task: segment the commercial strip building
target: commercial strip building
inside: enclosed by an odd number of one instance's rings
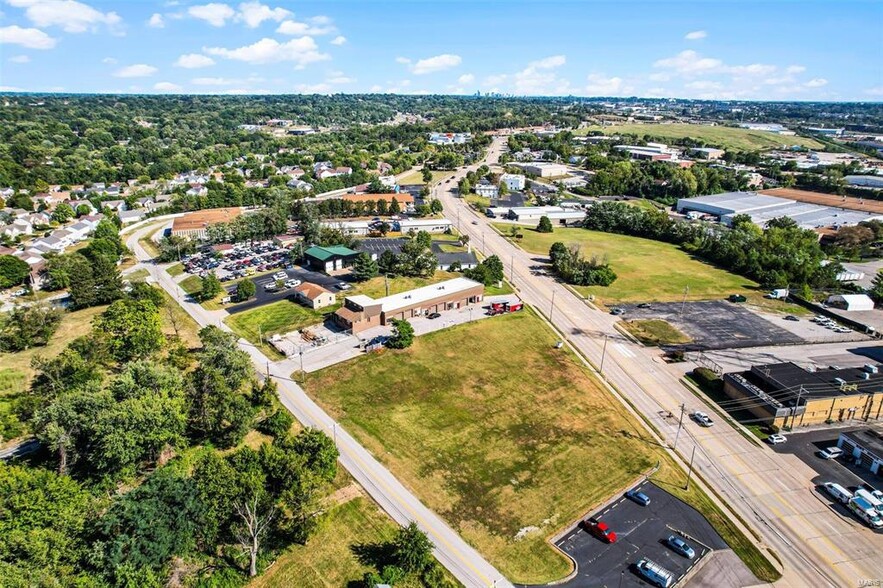
[[[568,209],[558,206],[529,206],[525,207],[508,207],[510,208],[497,207],[487,208],[486,215],[496,218],[497,217],[523,223],[538,223],[542,217],[548,217],[553,224],[567,225],[569,223],[577,223],[581,221],[585,218],[585,211],[576,209]]]
[[[859,430],[843,432],[839,435],[837,446],[847,454],[853,456],[856,464],[867,469],[878,475],[883,475],[883,429],[868,427]]]
[[[518,174],[507,174],[509,173],[500,175],[500,183],[506,185],[509,191],[519,191],[524,189],[526,180],[524,175]]]
[[[242,209],[237,207],[226,208],[208,209],[189,213],[174,219],[171,230],[171,235],[187,238],[193,240],[205,239],[207,236],[206,231],[208,226],[221,223],[230,222],[242,213]]]
[[[564,165],[547,162],[536,162],[532,163],[513,164],[521,168],[525,173],[532,174],[539,177],[545,178],[563,176],[568,174],[568,168]]]
[[[681,213],[695,212],[710,215],[718,218],[720,222],[728,226],[732,224],[733,216],[744,214],[750,216],[754,223],[764,227],[772,219],[782,217],[792,218],[799,226],[808,229],[835,228],[854,225],[864,221],[883,219],[883,214],[877,214],[805,203],[794,200],[761,194],[754,192],[731,192],[727,193],[678,199],[677,211]]]
[[[879,421],[883,415],[883,373],[879,372],[878,366],[869,365],[862,368],[825,369],[814,371],[809,371],[791,362],[754,366],[748,371],[724,374],[723,378],[725,394],[762,422],[769,425],[794,427],[855,420],[860,421]]]
[[[483,301],[484,285],[465,278],[456,278],[446,281],[382,298],[376,300],[364,295],[347,296],[344,301],[344,306],[335,313],[334,320],[340,326],[356,334],[369,328],[389,324],[392,319],[406,319],[446,310],[457,309]]]
[[[444,233],[452,229],[453,225],[450,220],[443,218],[426,218],[424,219],[402,219],[393,223],[393,227],[403,233],[407,233],[412,230],[415,231],[423,231],[431,233]]]
[[[879,189],[883,189],[883,175],[848,175],[843,177],[849,186],[863,187]]]

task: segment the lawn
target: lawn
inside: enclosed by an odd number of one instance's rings
[[[686,477],[652,441],[642,426],[611,397],[569,352],[554,349],[557,336],[529,311],[454,327],[417,338],[411,348],[362,356],[340,365],[307,375],[306,390],[401,480],[513,582],[544,583],[566,576],[571,564],[547,543],[548,537],[628,485],[657,463],[663,464],[653,480],[701,507],[732,546],[766,579],[776,576],[749,539],[741,535],[694,486],[689,493],[680,490]]]
[[[279,353],[273,348],[265,343],[261,345],[261,337],[266,339],[268,335],[285,333],[298,330],[305,327],[321,323],[326,315],[336,310],[338,306],[326,307],[318,311],[307,308],[289,300],[281,300],[253,309],[231,315],[223,321],[239,336],[261,347],[265,353],[269,353],[274,357],[280,357]]]
[[[160,290],[163,296],[164,304],[160,310],[163,332],[166,336],[172,336],[177,335],[183,343],[192,349],[201,345],[198,335],[200,327],[192,317],[164,290]]]
[[[149,276],[148,270],[142,268],[125,274],[124,279],[125,279],[133,283],[143,281]]]
[[[490,198],[486,197],[479,196],[475,194],[470,194],[465,196],[465,200],[474,208],[480,211],[480,212],[484,212],[490,205]]]
[[[691,338],[686,335],[666,321],[658,319],[651,319],[649,320],[637,320],[625,321],[621,323],[622,327],[644,344],[653,346],[657,345],[672,344],[682,344],[690,342]]]
[[[388,279],[388,282],[390,295],[399,293],[436,283],[453,278],[462,277],[462,274],[456,272],[436,271],[432,277],[428,278],[415,278],[402,276]],[[386,279],[382,276],[378,276],[367,281],[355,284],[353,289],[348,291],[343,292],[344,297],[356,294],[363,294],[375,299],[383,297],[387,295],[386,288]]]
[[[182,263],[177,263],[167,268],[166,271],[170,276],[175,277],[180,275],[184,273],[184,267]]]
[[[398,528],[370,499],[360,496],[330,510],[306,545],[294,545],[281,554],[272,567],[249,584],[249,588],[286,588],[292,586],[316,588],[321,587],[336,588],[356,584],[372,568],[362,563],[356,553],[358,547],[383,543],[391,540]],[[417,579],[395,585],[405,588],[419,586]]]
[[[783,136],[768,132],[721,126],[681,124],[660,124],[620,124],[609,126],[593,126],[575,131],[574,135],[585,135],[593,131],[602,131],[605,135],[622,134],[634,134],[640,136],[649,135],[667,140],[690,138],[703,140],[711,145],[727,149],[750,151],[761,149],[777,148],[783,145],[799,145],[814,149],[823,149],[825,145],[813,139],[797,136]]]
[[[425,184],[422,177],[422,171],[417,170],[401,178],[398,182],[399,185],[413,185],[417,184],[421,185]],[[432,171],[432,179],[433,183],[437,183],[450,175],[454,172],[448,171]]]
[[[647,239],[575,228],[556,228],[553,233],[540,233],[528,228],[522,229],[523,238],[517,243],[528,252],[547,256],[553,242],[560,241],[566,245],[579,244],[583,255],[606,258],[619,278],[610,286],[575,287],[584,296],[593,295],[604,303],[658,301],[681,301],[686,289],[689,300],[723,298],[734,293],[749,295],[758,287],[756,283],[713,266],[689,255],[674,245]],[[511,225],[495,224],[497,230],[507,235]]]
[[[202,280],[199,276],[191,275],[179,282],[180,287],[188,294],[192,295],[196,293],[201,292],[202,288]]]

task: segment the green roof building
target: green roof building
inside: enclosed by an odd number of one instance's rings
[[[327,273],[351,267],[358,256],[359,252],[343,246],[333,246],[325,247],[315,246],[308,249],[304,252],[306,263],[313,269]]]

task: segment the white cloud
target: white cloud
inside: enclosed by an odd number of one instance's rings
[[[406,64],[406,65],[411,63],[411,60],[408,58],[399,56],[395,58],[396,63],[402,64]]]
[[[107,57],[102,59],[102,63],[112,65],[118,63],[118,59],[111,57]]]
[[[217,27],[223,27],[228,19],[233,18],[236,13],[229,5],[221,3],[207,3],[209,4],[192,6],[188,8],[187,12],[190,16],[207,22],[211,25]]]
[[[31,60],[28,55],[18,55],[10,58],[9,57],[9,61],[13,63],[22,64],[29,63]]]
[[[864,91],[865,95],[874,96],[883,96],[883,86],[878,86],[876,87],[869,88]]]
[[[726,68],[726,71],[736,76],[760,76],[769,75],[775,72],[777,68],[774,65],[754,63],[756,64],[731,66]]]
[[[795,74],[802,73],[806,70],[806,67],[801,65],[791,65],[786,68],[786,73],[791,75]]]
[[[323,82],[324,83],[310,84],[299,84],[295,86],[297,92],[305,94],[326,94],[331,93],[332,89],[333,89],[331,85]]]
[[[184,89],[181,86],[170,82],[157,82],[153,87],[154,90],[165,92],[180,92]]]
[[[40,27],[59,26],[65,31],[71,33],[80,33],[88,31],[95,31],[101,25],[105,25],[115,30],[123,20],[114,12],[103,13],[90,6],[74,0],[6,0],[8,4],[17,7],[25,8],[25,16],[32,22]]]
[[[462,74],[458,79],[458,83],[461,84],[467,84],[471,83],[475,80],[475,76],[472,74]]]
[[[685,87],[692,90],[703,91],[719,90],[723,88],[723,84],[719,82],[707,80],[697,80],[685,84]]]
[[[687,33],[684,37],[684,39],[689,40],[698,40],[703,39],[707,37],[707,32],[703,30],[694,31]]]
[[[369,90],[372,93],[378,93],[382,91],[382,86],[375,84],[374,86],[373,84]]]
[[[337,85],[341,85],[350,84],[356,81],[355,79],[341,74],[326,78],[326,83]]]
[[[204,55],[192,53],[181,55],[174,64],[176,67],[180,67],[188,69],[193,69],[211,66],[215,64],[214,60]]]
[[[244,22],[248,28],[255,28],[268,19],[278,22],[292,15],[290,11],[279,7],[271,9],[269,6],[262,4],[259,1],[243,2],[239,6],[239,12],[236,16],[236,20]]]
[[[162,14],[158,13],[154,13],[150,18],[147,23],[148,26],[154,28],[164,28],[165,24]]]
[[[462,62],[462,58],[458,55],[450,54],[439,55],[419,60],[411,67],[411,71],[416,75],[422,75],[435,72],[442,71],[458,66]]]
[[[33,28],[24,28],[14,25],[0,28],[0,44],[13,44],[32,49],[50,49],[54,47],[57,41],[39,29]]]
[[[817,88],[822,87],[828,84],[827,79],[823,78],[814,78],[803,84],[806,88]]]
[[[208,54],[253,64],[262,64],[282,62],[294,62],[297,66],[302,67],[308,64],[330,59],[329,55],[318,52],[318,47],[313,38],[308,36],[281,43],[271,38],[264,38],[254,44],[233,49],[218,47],[207,47],[203,49]]]
[[[294,20],[286,20],[280,24],[276,31],[277,33],[295,36],[309,35],[312,36],[320,36],[334,33],[337,30],[328,16],[318,16],[309,18],[306,22],[302,22]]]
[[[154,74],[159,70],[156,67],[145,64],[133,64],[135,65],[126,66],[118,70],[112,74],[116,77],[125,78],[148,77]]]
[[[191,83],[195,85],[206,86],[226,86],[240,84],[241,80],[223,78],[219,77],[201,77],[192,79]]]
[[[0,92],[20,92],[24,91],[23,88],[19,87],[11,86],[4,86],[0,85]]]
[[[542,95],[565,94],[571,93],[570,83],[566,80],[559,78],[554,70],[566,64],[566,57],[562,55],[556,55],[530,62],[525,69],[514,74],[514,93],[521,95]]]
[[[658,60],[652,64],[656,67],[662,69],[672,70],[679,74],[687,76],[703,73],[720,69],[723,64],[721,60],[712,58],[707,58],[703,57],[695,51],[691,50],[685,50],[675,56]]]
[[[330,41],[331,44],[336,46],[340,46],[344,45],[347,41],[346,37],[342,36],[343,35],[339,35]]]
[[[632,89],[625,86],[623,79],[619,77],[606,77],[600,74],[591,74],[587,76],[588,85],[585,88],[585,94],[592,96],[612,96],[627,93]]]

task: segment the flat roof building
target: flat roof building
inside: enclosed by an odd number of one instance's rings
[[[568,171],[567,167],[563,165],[546,162],[537,162],[533,163],[524,163],[518,165],[527,173],[532,174],[544,178],[562,176],[567,175]]]
[[[370,221],[362,220],[331,220],[320,222],[320,226],[338,230],[347,235],[367,236],[371,231]]]
[[[842,432],[839,437],[837,445],[847,454],[853,456],[856,464],[867,469],[878,475],[883,475],[883,429],[872,427],[868,427],[859,430]]]
[[[426,219],[403,219],[394,224],[398,226],[400,232],[407,233],[412,230],[417,231],[425,231],[431,233],[443,233],[451,229],[453,225],[451,221],[445,218],[437,219],[428,218]]]
[[[848,175],[843,178],[850,186],[875,188],[878,189],[883,189],[883,175]]]
[[[327,273],[351,267],[355,260],[360,253],[343,246],[335,246],[325,247],[315,246],[308,249],[303,254],[309,266],[316,270]]]
[[[862,368],[825,369],[809,371],[791,362],[756,366],[745,372],[728,373],[724,375],[724,391],[731,399],[741,401],[741,405],[763,422],[781,427],[787,425],[792,427],[853,420],[878,421],[883,415],[883,374],[876,365],[868,365]]]
[[[407,319],[441,311],[461,308],[482,301],[484,292],[484,284],[460,277],[375,300],[365,295],[357,295],[345,297],[344,306],[335,313],[335,321],[343,328],[350,330],[355,334],[372,327],[389,324],[392,319]]]

